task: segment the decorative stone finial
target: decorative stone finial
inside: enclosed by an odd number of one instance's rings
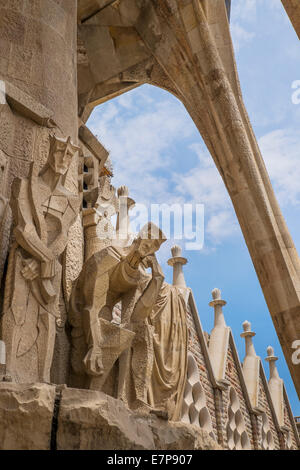
[[[178,287],[185,288],[186,288],[186,285],[183,271],[182,266],[186,264],[187,264],[187,259],[181,256],[182,252],[182,248],[180,246],[176,245],[171,248],[172,257],[168,261],[168,265],[172,266],[173,268],[173,285]]]
[[[267,351],[268,356],[267,357],[265,360],[269,363],[270,374],[269,383],[269,385],[271,381],[276,381],[281,380],[277,369],[276,363],[278,359],[278,357],[274,355],[274,349],[272,346],[268,346]]]
[[[246,320],[243,324],[243,329],[244,331],[239,335],[243,338],[245,338],[246,356],[256,356],[256,354],[252,339],[256,334],[254,334],[256,333],[251,331],[251,324],[250,322]]]
[[[251,330],[251,324],[250,322],[246,320],[243,324],[243,326],[242,324],[244,332],[250,332]]]
[[[209,303],[209,306],[214,307],[215,305],[219,305],[224,306],[226,305],[226,301],[222,300],[221,297],[221,290],[217,288],[214,288],[212,291],[212,296],[213,300]]]
[[[226,326],[226,324],[223,313],[222,307],[226,305],[226,301],[222,300],[221,297],[221,290],[215,287],[212,291],[212,296],[213,300],[209,303],[209,306],[213,307],[215,313],[214,326]]]
[[[267,349],[267,358],[265,360],[268,362],[276,362],[278,359],[279,358],[274,355],[274,348],[272,346],[268,346]]]
[[[221,300],[221,290],[217,288],[214,288],[212,291],[212,296],[213,300]]]
[[[251,323],[247,320],[242,324],[244,332],[239,335],[244,338],[250,338],[256,335],[255,333],[251,331]],[[251,343],[252,345],[252,342]],[[247,346],[247,343],[246,344]]]
[[[265,360],[269,363],[269,370],[270,372],[268,384],[270,392],[273,402],[278,421],[281,427],[284,425],[284,409],[283,386],[283,381],[280,377],[277,369],[276,362],[279,358],[274,355],[274,349],[272,346],[268,346],[267,351],[268,356]]]
[[[214,326],[211,332],[209,344],[209,352],[211,361],[215,376],[217,380],[224,380],[225,378],[226,369],[227,351],[229,339],[230,329],[226,324],[225,319],[223,313],[223,306],[226,305],[226,301],[222,300],[221,295],[220,289],[216,288],[212,290],[212,296],[213,300],[208,305],[214,308]]]

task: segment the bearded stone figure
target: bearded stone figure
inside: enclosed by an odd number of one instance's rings
[[[16,178],[13,184],[11,202],[14,224],[14,243],[10,253],[8,271],[6,278],[4,306],[2,322],[2,337],[7,349],[6,372],[12,381],[21,383],[36,382],[50,382],[50,372],[54,349],[56,330],[56,324],[60,325],[59,300],[62,272],[62,255],[68,242],[68,232],[77,217],[79,209],[79,197],[65,188],[65,181],[72,159],[79,149],[71,143],[70,138],[66,141],[55,137],[50,137],[50,149],[47,162],[41,171],[32,162],[29,178],[23,179]]]

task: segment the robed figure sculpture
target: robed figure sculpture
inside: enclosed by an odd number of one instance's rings
[[[67,245],[69,229],[75,221],[79,211],[79,197],[68,191],[65,186],[66,176],[72,160],[79,149],[71,143],[70,138],[66,141],[50,136],[50,149],[47,162],[40,172],[37,164],[32,163],[29,178],[16,178],[13,184],[11,202],[10,202],[13,213],[14,232],[14,241],[10,254],[5,288],[4,311],[2,322],[2,338],[5,342],[7,355],[6,364],[7,375],[15,382],[50,382],[50,372],[55,343],[56,327],[60,320],[59,301],[62,273],[62,255]]]

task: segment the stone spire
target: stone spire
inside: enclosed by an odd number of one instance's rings
[[[250,357],[257,357],[256,354],[252,339],[256,334],[256,333],[251,331],[251,323],[246,320],[243,324],[243,331],[240,336],[245,339],[245,358]]]
[[[259,380],[260,362],[260,358],[256,354],[252,339],[256,333],[251,331],[251,323],[246,320],[243,324],[243,331],[240,336],[245,339],[245,357],[243,363],[243,370],[245,381],[248,391],[251,403],[254,409],[258,407],[259,389]]]
[[[168,260],[168,265],[172,266],[173,268],[173,285],[177,287],[184,288],[188,287],[186,285],[183,271],[182,266],[187,264],[187,259],[181,256],[182,252],[182,250],[180,246],[176,245],[174,246],[173,246],[171,250],[172,256],[173,257]]]
[[[271,345],[267,349],[267,358],[265,359],[269,364],[270,375],[268,384],[278,421],[280,426],[284,426],[284,408],[283,387],[283,381],[280,377],[277,369],[276,362],[279,358],[274,355],[274,349]]]
[[[214,327],[211,332],[209,344],[209,352],[214,373],[217,380],[224,380],[225,378],[226,361],[229,341],[230,328],[227,327],[223,313],[223,307],[227,302],[221,299],[221,291],[215,287],[212,292],[212,296],[213,300],[208,305],[214,308]]]
[[[128,241],[132,239],[132,233],[130,225],[130,221],[129,212],[135,205],[135,201],[129,197],[129,190],[127,186],[122,186],[118,188],[117,193],[119,201],[119,209],[117,218],[116,231],[117,237],[122,245],[126,246]]]
[[[212,290],[212,296],[213,300],[208,305],[214,308],[214,327],[218,326],[222,326],[226,327],[226,324],[223,312],[223,308],[222,307],[226,305],[226,301],[222,300],[221,297],[221,293],[220,289],[216,288]]]

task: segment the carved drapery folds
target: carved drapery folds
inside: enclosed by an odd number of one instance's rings
[[[46,164],[40,172],[37,164],[32,163],[29,178],[15,179],[12,190],[11,205],[14,223],[14,241],[9,257],[8,272],[6,278],[5,294],[2,324],[2,337],[6,344],[7,358],[7,375],[15,382],[50,382],[50,372],[55,342],[56,326],[60,321],[59,304],[62,270],[61,257],[66,247],[69,229],[76,219],[79,209],[78,196],[71,193],[64,186],[66,176],[72,160],[78,148],[71,143],[70,139],[64,140],[51,136],[49,156]]]

